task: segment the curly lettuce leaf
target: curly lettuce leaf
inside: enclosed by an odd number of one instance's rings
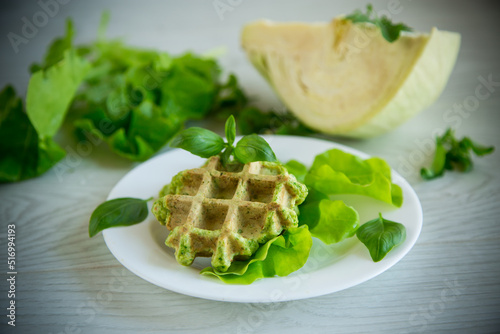
[[[263,244],[249,260],[245,261],[234,261],[226,272],[220,272],[210,267],[203,269],[200,274],[216,276],[225,283],[232,284],[250,284],[256,280],[266,277],[281,276],[286,276],[299,269],[306,263],[312,244],[311,235],[306,225],[301,227],[288,229],[284,234],[276,237]]]
[[[144,101],[139,105],[131,110],[127,131],[122,127],[118,126],[101,111],[91,114],[89,118],[84,118],[76,120],[74,124],[80,135],[91,136],[95,136],[106,141],[112,150],[119,155],[134,161],[143,161],[148,159],[169,141],[180,129],[182,124],[179,118],[173,115],[167,115],[157,106],[148,101]],[[104,121],[105,126],[99,126]]]
[[[403,196],[401,188],[397,185],[391,182],[391,171],[390,167],[384,160],[375,157],[364,160],[354,155],[342,151],[338,149],[333,149],[316,156],[314,162],[305,178],[306,185],[328,195],[339,194],[356,194],[368,196],[388,203],[398,207],[402,205]]]
[[[299,224],[308,226],[312,236],[321,240],[326,244],[331,244],[336,243],[351,237],[355,234],[359,224],[359,216],[357,211],[340,200],[330,200],[326,195],[309,188],[309,194],[304,203],[300,207]]]

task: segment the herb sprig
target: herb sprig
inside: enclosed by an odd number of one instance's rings
[[[247,135],[242,138],[234,145],[236,134],[236,123],[232,114],[227,120],[225,124],[225,131],[227,142],[224,142],[223,138],[212,131],[198,127],[192,127],[180,132],[174,137],[170,143],[170,147],[181,148],[195,155],[206,158],[216,155],[220,155],[222,164],[225,165],[232,163],[247,163],[255,161],[265,161],[276,162],[277,159],[272,149],[266,141],[261,137],[255,134]]]
[[[457,170],[463,172],[468,172],[472,170],[473,164],[471,152],[478,156],[483,156],[491,153],[495,150],[493,146],[484,146],[477,143],[466,137],[459,140],[455,138],[453,129],[450,128],[441,136],[436,137],[436,149],[434,158],[430,168],[422,168],[420,172],[421,176],[424,180],[431,180],[442,176],[446,170]]]
[[[366,13],[364,13],[360,10],[356,10],[351,14],[345,17],[346,19],[351,21],[354,23],[362,23],[366,22],[371,23],[379,27],[383,36],[388,42],[392,43],[398,39],[402,31],[412,31],[413,29],[403,23],[393,23],[388,17],[384,15],[380,17],[373,11],[373,6],[369,3],[366,8]]]

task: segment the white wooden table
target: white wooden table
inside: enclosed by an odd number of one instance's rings
[[[115,183],[135,165],[110,154],[104,146],[97,147],[88,158],[65,161],[70,167],[61,174],[53,170],[39,178],[15,184],[0,184],[0,248],[1,252],[0,333],[277,333],[366,333],[371,332],[416,333],[494,333],[500,331],[500,153],[499,123],[500,117],[500,85],[492,85],[489,97],[480,101],[473,111],[461,114],[452,108],[471,99],[483,77],[500,83],[499,11],[493,2],[451,1],[419,1],[401,0],[394,18],[422,31],[428,31],[432,26],[462,33],[462,45],[457,64],[445,91],[435,104],[401,127],[386,135],[368,141],[334,140],[385,159],[412,184],[422,203],[424,215],[423,231],[414,248],[402,261],[376,278],[344,291],[311,299],[263,305],[216,302],[185,296],[156,287],[126,270],[109,252],[101,236],[89,240],[87,232],[89,216],[95,207],[104,200]],[[268,86],[247,61],[239,47],[238,34],[243,23],[263,17],[278,20],[325,21],[336,15],[364,6],[365,2],[311,1],[219,0],[230,8],[222,13],[214,10],[214,1],[73,1],[59,5],[55,14],[15,53],[6,36],[10,32],[20,34],[25,16],[29,20],[43,9],[34,1],[2,1],[0,19],[0,84],[13,83],[19,92],[25,92],[28,79],[27,68],[32,62],[40,60],[49,41],[63,33],[65,17],[72,16],[76,24],[78,42],[88,42],[95,36],[101,11],[108,7],[112,12],[109,36],[124,36],[131,45],[158,48],[177,54],[188,50],[203,52],[218,46],[226,46],[229,52],[220,60],[225,70],[237,73],[246,91],[263,106],[280,108],[280,104]],[[454,126],[459,136],[468,135],[480,142],[495,145],[498,152],[476,161],[474,172],[467,174],[450,173],[438,180],[426,183],[418,178],[419,167],[430,163],[432,157],[427,145],[437,131],[443,131],[449,126]],[[7,224],[16,224],[17,275],[16,280],[16,328],[7,326]],[[67,150],[75,149],[76,142],[61,136],[61,141]],[[392,8],[388,1],[373,1],[376,10]]]

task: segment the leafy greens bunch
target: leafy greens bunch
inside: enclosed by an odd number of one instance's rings
[[[37,176],[45,172],[65,156],[65,152],[53,139],[66,118],[72,122],[80,139],[96,137],[108,143],[113,152],[128,159],[139,161],[146,160],[168,142],[184,125],[187,120],[200,119],[216,113],[226,113],[243,108],[249,102],[232,74],[225,83],[221,82],[221,70],[214,59],[188,54],[174,57],[164,52],[127,47],[119,40],[109,40],[104,37],[109,17],[105,12],[102,19],[97,40],[90,44],[75,46],[73,42],[75,31],[71,20],[67,21],[65,36],[53,41],[49,47],[43,61],[30,67],[31,77],[28,85],[25,108],[11,86],[5,87],[0,94],[0,182],[14,182]]]

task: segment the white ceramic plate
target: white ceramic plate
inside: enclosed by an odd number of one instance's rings
[[[365,222],[378,216],[381,211],[385,218],[403,223],[407,231],[406,241],[387,255],[382,261],[375,263],[371,260],[368,250],[354,237],[333,245],[327,246],[315,238],[306,266],[286,277],[265,278],[248,285],[230,285],[223,283],[214,277],[201,276],[199,270],[210,265],[210,258],[197,258],[191,267],[184,267],[176,262],[173,250],[164,245],[168,230],[156,221],[155,217],[150,213],[146,221],[134,226],[111,228],[103,232],[105,242],[112,253],[124,266],[137,275],[158,286],[183,294],[207,299],[236,302],[271,302],[303,299],[331,293],[357,285],[378,275],[391,267],[407,254],[418,238],[422,225],[422,210],[417,195],[405,179],[393,171],[393,181],[403,189],[404,199],[402,207],[397,209],[382,202],[359,196],[337,196],[358,210],[361,222]],[[147,198],[157,195],[163,185],[168,184],[173,176],[180,171],[200,166],[204,160],[182,150],[173,150],[158,156],[138,166],[120,180],[110,193],[108,199],[123,197]],[[331,142],[317,139],[291,136],[264,136],[282,162],[295,159],[307,165],[311,164],[316,155],[332,148],[338,148],[366,159],[368,155],[348,147]]]

